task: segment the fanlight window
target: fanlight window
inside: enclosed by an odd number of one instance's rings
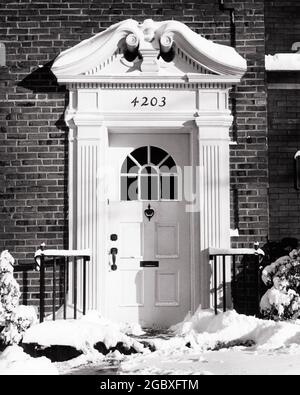
[[[121,170],[121,200],[156,200],[174,200],[178,199],[178,174],[176,165],[174,160],[167,152],[160,148],[153,146],[144,146],[134,150],[127,157],[123,163]]]

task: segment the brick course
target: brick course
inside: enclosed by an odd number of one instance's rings
[[[299,133],[300,119],[300,90],[293,89],[268,89],[268,131],[270,187],[269,191],[270,221],[269,238],[273,241],[278,241],[285,237],[297,237],[300,241],[300,226],[299,222],[300,202],[300,193],[294,188],[294,155],[300,148],[300,137]],[[266,6],[266,53],[273,54],[282,52],[290,53],[293,42],[299,41],[300,33],[300,3],[296,1],[267,1]],[[275,88],[277,83],[283,84],[300,83],[300,72],[270,72],[268,76],[268,82]]]
[[[269,54],[282,53],[291,52],[292,43],[299,41],[300,33],[300,4],[298,0],[285,0],[281,1],[279,0],[273,1],[269,0],[265,1],[266,17],[266,53]]]
[[[230,44],[230,22],[229,13],[220,11],[218,0],[169,0],[141,1],[113,0],[107,1],[97,0],[83,1],[41,0],[34,2],[27,0],[12,1],[8,0],[0,5],[0,41],[6,43],[7,57],[7,68],[0,78],[0,147],[2,171],[0,178],[0,250],[8,247],[20,263],[31,261],[34,251],[41,242],[57,248],[67,247],[67,137],[68,131],[63,122],[63,114],[67,99],[67,93],[63,87],[58,87],[50,70],[51,63],[57,54],[123,19],[134,18],[141,21],[147,18],[158,20],[178,19],[200,34],[219,43]],[[232,203],[233,220],[240,230],[240,237],[233,239],[233,246],[246,247],[257,241],[264,241],[268,232],[268,222],[267,213],[268,163],[266,139],[266,100],[264,66],[265,41],[264,36],[264,0],[225,0],[226,7],[235,7],[237,51],[248,60],[248,71],[241,84],[231,96],[236,102],[236,131],[232,133],[238,144],[231,147],[231,184],[236,197]],[[37,285],[29,283],[29,288]],[[33,296],[33,291],[29,290],[29,295]]]
[[[294,155],[300,148],[300,138],[299,134],[300,120],[300,90],[275,90],[271,89],[268,95],[269,121],[269,162],[270,184],[269,198],[270,200],[270,239],[276,241],[286,237],[297,237],[300,241],[300,224],[299,220],[300,204],[300,191],[295,189],[294,184]]]

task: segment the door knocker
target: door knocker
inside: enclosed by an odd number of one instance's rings
[[[148,219],[150,221],[152,217],[153,217],[155,213],[153,208],[151,208],[150,204],[148,204],[148,208],[144,210],[144,213],[145,215]]]

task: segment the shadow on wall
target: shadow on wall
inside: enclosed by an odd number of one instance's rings
[[[68,192],[67,188],[68,182],[68,133],[69,129],[64,120],[64,116],[69,100],[68,92],[65,87],[58,84],[55,75],[52,73],[51,68],[54,62],[54,58],[53,60],[40,67],[25,77],[22,81],[18,82],[17,86],[30,90],[34,94],[45,94],[46,98],[39,99],[46,102],[50,95],[57,94],[54,98],[59,98],[60,95],[64,95],[64,110],[54,124],[58,130],[64,133],[64,175],[63,173],[64,181],[64,202],[63,206],[64,216],[64,223],[63,242],[64,248],[68,248]],[[51,141],[51,135],[47,138]],[[45,114],[45,119],[47,118],[47,114]],[[37,101],[37,105],[39,105],[39,101]],[[47,244],[46,240],[44,240]]]
[[[51,139],[60,139],[59,144],[63,145],[63,185],[61,186],[63,194],[63,227],[62,236],[63,248],[68,249],[68,192],[67,188],[68,184],[68,133],[69,129],[64,120],[64,114],[69,102],[68,92],[65,86],[60,86],[57,82],[56,78],[51,69],[54,59],[53,60],[38,68],[28,75],[22,80],[17,83],[17,86],[25,89],[36,95],[36,106],[43,108],[43,104],[47,110],[41,112],[42,116],[41,123],[47,121],[49,126],[49,131],[46,142],[42,142],[51,146]],[[30,287],[29,282],[32,277],[30,273],[24,272],[20,276],[23,300],[26,305],[28,302],[28,293],[30,293]],[[58,113],[61,104],[62,98],[64,101],[64,108],[62,112]],[[57,286],[61,287],[61,273],[58,273],[58,282]],[[48,101],[53,101],[53,107],[49,107]],[[47,232],[43,241],[47,244]],[[57,113],[57,120],[53,119],[53,115]],[[61,297],[62,290],[59,287],[59,293]],[[55,226],[59,226],[58,222],[56,222]],[[49,282],[51,277],[49,273]],[[50,111],[50,116],[47,118]],[[39,224],[37,219],[37,226]]]
[[[50,61],[43,66],[35,70],[16,85],[26,89],[30,90],[35,94],[39,94],[43,93],[48,94],[58,93],[64,94],[65,98],[65,102],[64,111],[59,118],[55,123],[55,126],[60,130],[66,133],[66,143],[67,141],[67,134],[69,129],[64,120],[64,114],[69,102],[69,96],[68,92],[65,87],[58,84],[55,76],[51,70],[54,60]]]
[[[26,76],[23,80],[18,83],[17,85],[32,91],[32,92],[37,94],[40,93],[57,93],[62,92],[62,93],[66,92],[65,87],[58,85],[55,75],[52,73],[51,68],[53,64],[55,59],[49,62],[35,70],[30,74]]]

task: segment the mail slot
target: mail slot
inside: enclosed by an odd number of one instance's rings
[[[159,261],[140,261],[140,267],[158,267],[159,265]]]

